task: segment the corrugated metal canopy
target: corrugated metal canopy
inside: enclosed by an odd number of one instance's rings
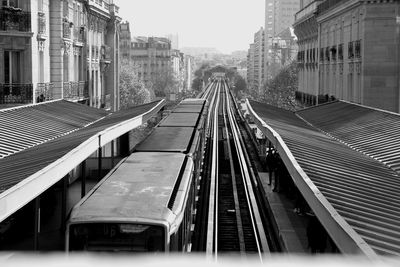
[[[35,105],[22,106],[15,108],[0,110],[0,159],[53,139],[70,133],[86,126],[108,115],[108,111],[92,108],[88,106],[62,100],[49,102]]]
[[[282,139],[284,143],[279,146],[287,146],[288,151],[278,150],[295,182],[298,186],[306,181],[311,189],[315,186],[330,203],[324,207],[328,209],[332,206],[345,221],[359,236],[353,235],[352,230],[346,229],[346,224],[340,224],[340,218],[335,215],[335,211],[331,211],[329,216],[317,210],[320,200],[316,201],[319,193],[309,194],[313,190],[307,190],[304,186],[301,190],[306,199],[339,247],[345,252],[347,244],[334,234],[342,229],[358,246],[362,247],[362,242],[356,240],[360,237],[378,254],[389,254],[400,255],[400,177],[398,173],[383,163],[353,149],[341,141],[331,137],[302,119],[311,117],[313,125],[324,125],[325,130],[332,129],[329,123],[337,115],[345,125],[346,118],[350,121],[358,116],[363,117],[361,113],[355,112],[353,108],[344,103],[336,103],[339,113],[335,113],[326,105],[303,111],[299,113],[303,118],[294,113],[276,108],[268,105],[250,101],[250,105],[256,114],[256,123],[277,147],[280,138],[273,133],[273,129]],[[366,135],[371,134],[374,128],[365,127],[363,130]],[[352,131],[347,131],[346,138],[352,139]],[[341,108],[338,106],[347,107],[347,112],[340,113]],[[364,110],[363,114],[378,114]],[[346,124],[347,129],[352,129],[351,124]],[[327,113],[327,122],[325,122],[324,113]],[[364,118],[365,125],[368,125],[368,119]],[[301,167],[300,172],[296,170],[297,165]],[[353,132],[360,138],[359,131]],[[363,251],[368,255],[368,247]],[[385,135],[381,134],[381,142]],[[355,121],[352,128],[356,128]],[[295,159],[288,160],[291,156]]]
[[[67,101],[60,101],[50,104],[56,107],[59,102],[61,107],[54,117],[47,113],[47,117],[52,118],[47,124],[44,120],[41,125],[44,127],[51,127],[51,125],[57,124],[55,117],[59,117],[62,122],[65,117],[72,117],[68,113],[73,111],[77,114],[81,111],[83,117],[87,117],[90,113],[108,114],[108,116],[86,127],[82,127],[75,131],[67,133],[57,138],[55,137],[51,140],[1,159],[0,160],[0,193],[4,191],[33,174],[39,171],[51,163],[57,160],[85,141],[92,136],[100,132],[109,127],[142,114],[154,107],[158,103],[152,103],[140,106],[127,110],[120,111],[112,114],[93,108],[84,105],[71,103],[64,103]],[[31,125],[35,124],[35,118],[32,116],[30,122],[23,120]],[[63,107],[66,107],[64,118],[62,113]],[[36,109],[36,106],[32,106],[31,109]],[[69,123],[75,126],[77,124]]]
[[[298,112],[297,114],[317,128],[346,143],[351,147],[372,157],[382,162],[399,173],[400,171],[400,114],[393,113],[341,101],[337,101]]]

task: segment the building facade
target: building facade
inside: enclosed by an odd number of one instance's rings
[[[129,22],[124,22],[120,24],[120,49],[121,59],[124,61],[128,61],[130,60],[131,42],[132,41],[131,34],[130,26]]]
[[[184,89],[187,93],[188,92],[192,91],[192,83],[194,79],[195,63],[194,57],[188,55],[184,55],[184,64],[185,72],[184,70],[185,77],[184,82],[185,80]]]
[[[172,54],[170,41],[166,38],[154,37],[134,37],[131,46],[131,61],[137,66],[139,78],[145,82],[145,83],[154,82],[162,76],[165,75],[172,74],[172,70],[171,55]]]
[[[328,0],[326,1],[303,1],[301,11],[296,14],[296,22],[295,26],[299,39],[299,55],[301,70],[299,82],[299,89],[298,98],[311,104],[324,102],[334,99],[341,99],[352,102],[396,112],[400,112],[400,76],[399,69],[400,63],[399,58],[400,46],[399,25],[396,21],[399,15],[396,10],[400,9],[400,3],[396,1],[374,1],[368,2],[357,0],[338,1]]]
[[[247,83],[248,89],[252,92],[254,92],[255,84],[254,85],[255,77],[255,72],[254,68],[255,58],[255,43],[251,44],[248,50],[247,61]]]
[[[260,95],[264,80],[264,62],[265,52],[264,54],[265,46],[265,39],[264,30],[261,26],[261,28],[259,31],[254,34],[254,65],[253,63],[254,69],[254,78],[253,87],[256,92]]]
[[[278,74],[281,69],[296,60],[297,54],[298,53],[297,38],[292,27],[288,27],[276,36],[277,37],[272,38],[271,55],[270,68],[272,76],[274,77]]]
[[[100,44],[98,60],[100,65],[100,53],[105,59],[107,51],[112,55],[102,62],[118,65],[118,57],[115,49],[118,37],[112,25],[119,22],[117,14],[118,7],[110,1],[76,0],[31,0],[27,1],[7,0],[2,2],[0,14],[0,105],[12,105],[42,102],[53,99],[65,99],[90,104],[101,108],[97,96],[110,94],[117,95],[118,85],[110,80],[118,81],[118,67],[111,68],[114,77],[103,77],[104,86],[93,88],[93,78],[90,74],[92,56],[91,49],[93,42],[93,30],[96,23],[92,23],[91,16],[97,12],[102,12],[106,19],[107,33],[104,38],[104,42]],[[118,109],[117,100],[109,108]],[[111,48],[104,47],[108,43]]]
[[[119,16],[119,7],[114,4],[112,0],[106,1],[96,1],[90,0],[88,3],[88,34],[86,50],[87,68],[87,72],[90,101],[91,106],[115,110],[119,110],[119,34],[121,18]]]
[[[299,11],[300,7],[299,0],[265,0],[265,46],[264,75],[265,79],[269,79],[273,78],[273,72],[271,68],[271,62],[276,61],[272,52],[272,42],[275,37],[289,27],[291,27],[294,22],[294,17],[295,13]]]

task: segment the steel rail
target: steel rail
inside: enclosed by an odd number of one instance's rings
[[[239,133],[239,127],[236,121],[232,110],[233,107],[230,103],[230,99],[228,91],[226,94],[229,121],[231,126],[233,138],[239,161],[243,182],[245,188],[246,198],[248,205],[250,213],[251,221],[256,242],[259,256],[261,261],[263,260],[263,255],[269,254],[269,248],[261,218],[253,188],[249,171],[248,170],[248,166],[244,154],[244,148],[242,147],[243,141]],[[227,90],[229,90],[228,86],[226,84]]]
[[[231,175],[233,191],[235,207],[235,212],[237,224],[239,243],[241,255],[244,256],[245,250],[245,244],[243,230],[243,226],[242,222],[238,192],[236,181],[236,175],[234,167],[233,157],[229,134],[228,127],[227,116],[228,116],[226,111],[229,110],[228,105],[228,101],[224,101],[223,104],[223,115],[225,127],[226,136],[227,140],[227,146],[228,150],[230,167],[231,171]],[[232,123],[231,125],[230,123],[231,127],[232,129]],[[227,90],[226,87],[225,90]]]
[[[210,189],[210,193],[208,215],[207,235],[207,239],[206,249],[207,257],[210,257],[214,254],[216,260],[217,256],[215,252],[218,244],[215,236],[218,230],[218,226],[215,222],[217,221],[217,205],[215,205],[216,201],[216,194],[218,186],[217,182],[218,176],[218,111],[220,98],[219,93],[220,89],[220,85],[218,82],[215,87],[214,94],[212,101],[211,108],[213,109],[209,114],[208,122],[211,123],[211,114],[213,113],[212,129],[211,130],[213,134],[212,147],[212,159]]]

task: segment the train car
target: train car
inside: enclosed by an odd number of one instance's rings
[[[144,152],[179,152],[187,154],[193,160],[196,173],[193,181],[197,187],[203,158],[206,134],[204,129],[206,116],[205,112],[207,111],[206,100],[195,99],[185,102],[190,104],[186,105],[182,103],[168,116],[174,118],[172,119],[167,117],[164,122],[160,123],[159,127],[155,128],[151,134],[143,141],[135,147],[135,151]],[[180,117],[173,116],[177,114]],[[196,120],[196,124],[192,123]],[[185,110],[181,108],[186,107]]]
[[[157,126],[147,138],[135,147],[134,153],[119,164],[83,199],[72,210],[67,226],[66,237],[66,251],[123,251],[128,252],[167,251],[190,251],[191,233],[191,225],[193,221],[196,195],[204,149],[205,137],[204,126],[207,109],[207,101],[200,99],[183,100],[174,111]]]
[[[66,251],[73,251],[136,252],[152,252],[185,251],[189,250],[190,230],[192,219],[192,201],[195,188],[191,182],[193,174],[193,163],[191,158],[179,153],[138,152],[132,154],[117,166],[74,207],[71,213],[66,232]]]

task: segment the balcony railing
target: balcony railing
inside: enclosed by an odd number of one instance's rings
[[[37,88],[35,92],[36,98],[36,102],[43,102],[51,100],[53,100],[53,83],[38,83],[37,86]]]
[[[21,11],[20,9],[8,8],[3,7],[3,9],[0,9],[0,30],[3,31],[13,31],[30,32],[31,30],[31,13],[29,12]]]
[[[87,82],[83,81],[78,81],[74,82],[64,82],[63,85],[63,98],[66,99],[77,99],[88,98],[88,89]]]
[[[31,84],[18,84],[12,83],[14,84],[0,84],[0,104],[21,104],[32,103],[33,95],[33,85]]]
[[[46,18],[45,13],[41,12],[38,12],[38,35],[46,35]]]

